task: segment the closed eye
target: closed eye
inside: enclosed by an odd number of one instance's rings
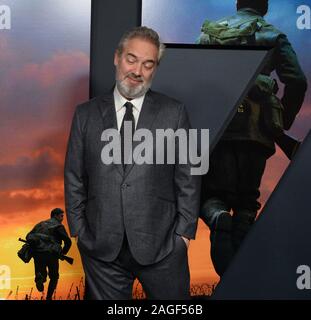
[[[132,54],[128,54],[126,58],[126,60],[129,64],[133,64],[133,63],[137,62],[137,58],[133,55]]]
[[[145,63],[143,64],[145,68],[150,70],[150,69],[154,68],[155,64],[155,62],[153,61],[145,61],[147,62],[143,62]]]

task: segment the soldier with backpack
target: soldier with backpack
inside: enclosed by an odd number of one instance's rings
[[[300,66],[296,55],[286,35],[267,22],[263,18],[268,10],[268,0],[237,0],[237,12],[234,16],[224,18],[216,22],[206,20],[203,25],[197,43],[201,44],[269,46],[274,48],[272,54],[266,63],[252,88],[240,106],[216,147],[212,152],[210,159],[210,168],[202,183],[202,200],[201,217],[210,229],[211,249],[211,257],[216,271],[221,277],[255,220],[257,213],[261,206],[258,200],[260,195],[259,188],[266,164],[266,160],[275,153],[275,141],[283,132],[291,127],[303,103],[307,84],[306,78]],[[279,79],[285,85],[281,100],[276,95],[278,89],[277,82],[269,76],[275,71]]]
[[[56,208],[51,211],[51,218],[40,222],[27,234],[26,239],[32,249],[35,268],[35,280],[36,286],[39,292],[44,291],[44,285],[48,274],[50,279],[46,299],[48,300],[52,300],[53,293],[56,288],[59,276],[59,260],[62,255],[66,255],[71,246],[71,240],[66,231],[62,223],[64,216],[64,212],[61,208]],[[64,242],[64,246],[62,248],[62,242]]]

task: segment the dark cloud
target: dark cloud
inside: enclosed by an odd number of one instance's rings
[[[55,52],[49,59],[41,63],[26,63],[20,67],[13,64],[4,64],[0,67],[1,75],[1,116],[9,124],[17,124],[22,121],[29,126],[38,125],[40,120],[42,125],[50,124],[61,119],[64,115],[68,115],[67,109],[70,108],[70,103],[76,104],[87,99],[88,95],[89,63],[89,58],[84,52]]]
[[[47,182],[62,176],[63,170],[63,163],[57,159],[57,154],[54,153],[52,149],[47,149],[42,151],[41,151],[36,155],[32,157],[26,156],[20,157],[13,163],[9,163],[0,165],[0,179],[1,183],[0,188],[1,191],[7,190],[26,189],[38,188],[42,186]]]
[[[44,210],[49,212],[51,208],[58,207],[63,207],[64,198],[62,190],[44,189],[40,190],[34,190],[25,194],[21,193],[12,194],[12,192],[0,192],[0,200],[1,204],[0,209],[0,217],[3,218],[10,216],[12,219],[17,216],[20,216],[20,213],[25,214],[27,219],[31,219],[27,214],[33,215],[33,212],[35,212],[39,209],[46,208],[50,209]],[[40,193],[40,196],[37,194]]]
[[[62,135],[62,139],[57,140],[58,145],[65,145],[68,135],[74,109],[76,105],[88,99],[89,75],[89,56],[80,51],[60,52],[54,53],[46,60],[40,63],[28,62],[21,64],[14,64],[14,60],[23,61],[21,53],[14,55],[13,61],[9,60],[11,49],[10,45],[6,40],[0,47],[4,49],[0,56],[4,55],[5,60],[0,58],[0,70],[1,74],[0,81],[0,98],[1,102],[0,113],[1,124],[0,129],[0,162],[10,162],[15,158],[27,153],[41,145],[42,141],[54,148],[52,139],[49,143],[48,138]],[[64,147],[60,148],[64,153]]]

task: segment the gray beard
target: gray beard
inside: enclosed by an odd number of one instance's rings
[[[116,80],[116,84],[119,91],[121,95],[127,98],[134,99],[143,96],[149,89],[151,87],[152,81],[147,82],[149,83],[142,84],[138,86],[134,87],[130,87],[125,84],[124,84],[123,80]]]

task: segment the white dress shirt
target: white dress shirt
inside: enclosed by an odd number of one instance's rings
[[[117,86],[115,86],[113,94],[114,96],[114,101],[116,112],[117,124],[119,132],[122,124],[122,121],[125,114],[126,108],[124,105],[127,101],[133,104],[133,114],[135,121],[135,129],[136,129],[138,121],[145,95],[142,96],[131,100],[130,101],[125,98],[120,94],[118,88],[117,90]]]

